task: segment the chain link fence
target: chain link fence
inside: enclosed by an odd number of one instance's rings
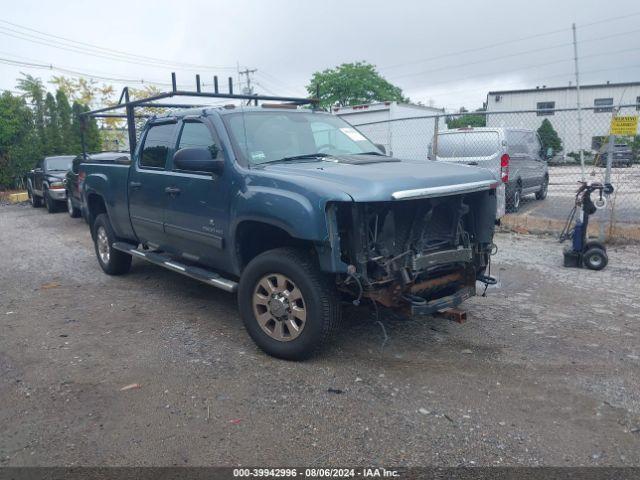
[[[591,218],[590,235],[610,240],[640,240],[640,135],[616,136],[610,145],[609,135],[612,116],[637,116],[640,105],[623,105],[616,107],[583,108],[580,113],[575,109],[552,109],[494,112],[470,112],[374,122],[359,122],[351,116],[349,122],[374,142],[384,146],[388,153],[397,157],[424,161],[427,169],[429,161],[444,161],[475,165],[489,169],[498,177],[508,175],[507,190],[507,214],[501,219],[504,226],[518,230],[559,234],[574,203],[579,181],[611,183],[615,191],[606,197],[606,205]],[[505,161],[503,154],[509,154],[509,159]]]

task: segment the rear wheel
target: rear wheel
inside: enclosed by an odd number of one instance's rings
[[[586,268],[593,270],[601,270],[606,267],[608,261],[608,257],[605,250],[601,248],[597,247],[592,247],[587,249],[583,256],[583,263]]]
[[[507,200],[507,209],[510,213],[514,213],[518,212],[520,207],[521,201],[522,191],[522,187],[519,182],[514,189],[509,194]]]
[[[31,188],[28,188],[28,194],[30,201],[31,204],[33,208],[38,208],[42,206],[42,199],[34,194]]]
[[[546,175],[539,191],[535,193],[535,198],[538,200],[543,200],[547,197],[549,180],[547,176]]]
[[[92,233],[96,255],[99,263],[104,272],[110,275],[120,275],[128,272],[130,268],[132,260],[131,256],[123,252],[113,249],[113,243],[117,240],[110,223],[108,216],[105,214],[98,215],[93,224]]]
[[[80,215],[80,210],[74,207],[73,204],[71,197],[69,192],[67,192],[67,202],[66,200],[67,206],[67,211],[70,217],[75,218],[79,217]]]
[[[249,334],[257,345],[268,354],[280,358],[292,360],[301,360],[309,357],[327,342],[338,325],[340,317],[339,301],[335,287],[327,276],[321,272],[317,263],[304,252],[293,248],[280,248],[263,253],[253,259],[245,269],[240,280],[238,295],[239,308],[245,326]]]

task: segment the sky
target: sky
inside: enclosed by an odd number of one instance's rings
[[[16,79],[22,71],[39,77],[45,81],[64,72],[24,65],[8,65],[6,61],[33,63],[80,73],[113,78],[118,81],[103,81],[119,89],[126,84],[137,85],[132,81],[159,82],[163,89],[175,70],[180,86],[194,88],[194,75],[199,72],[207,89],[214,74],[238,78],[238,67],[258,70],[250,76],[257,93],[306,96],[305,86],[314,72],[347,62],[364,61],[372,63],[387,80],[399,86],[411,100],[453,111],[463,106],[469,109],[480,108],[490,90],[560,86],[575,83],[571,23],[577,24],[579,63],[582,84],[640,80],[640,4],[635,0],[592,1],[558,0],[516,1],[493,0],[457,2],[408,0],[288,0],[128,1],[112,0],[107,2],[0,0],[0,89],[15,90]]]

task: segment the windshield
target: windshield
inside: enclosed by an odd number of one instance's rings
[[[500,145],[498,133],[489,131],[473,132],[470,131],[466,132],[445,133],[438,135],[437,150],[437,157],[441,158],[472,157],[486,157],[494,155],[499,149]]]
[[[341,119],[327,114],[322,114],[291,111],[273,112],[274,111],[260,112],[251,111],[225,115],[235,148],[248,164],[255,165],[281,160],[290,157],[318,154],[322,156],[352,154],[361,154],[371,152],[380,153],[377,147],[359,132]]]
[[[44,164],[44,169],[47,171],[65,171],[70,170],[74,157],[53,157],[45,159]]]

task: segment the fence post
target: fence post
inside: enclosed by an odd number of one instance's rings
[[[438,145],[439,121],[439,116],[435,117],[434,131],[434,135],[432,145],[432,150],[431,154],[432,154],[434,161],[437,157]]]

